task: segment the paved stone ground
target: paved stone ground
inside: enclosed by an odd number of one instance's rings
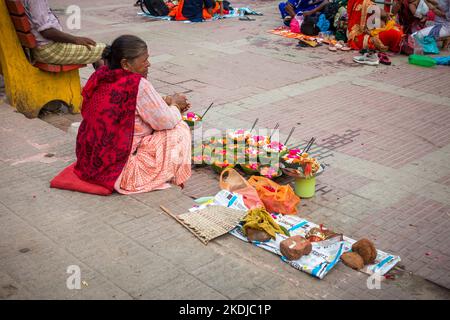
[[[353,53],[330,52],[324,48],[298,48],[295,41],[266,33],[279,24],[275,1],[238,0],[234,6],[248,5],[265,14],[252,22],[230,19],[200,24],[156,21],[137,16],[131,4],[102,0],[95,5],[82,0],[77,2],[83,10],[81,34],[107,42],[124,33],[138,34],[148,42],[151,53],[152,69],[150,79],[160,93],[185,92],[193,102],[193,111],[202,111],[214,100],[215,106],[205,119],[204,128],[250,127],[255,118],[259,117],[258,128],[273,127],[279,122],[282,139],[296,125],[291,145],[303,143],[314,135],[318,139],[312,150],[329,167],[318,180],[317,196],[310,200],[302,200],[299,215],[355,238],[368,237],[381,249],[401,256],[405,272],[400,267],[393,271],[397,279],[383,281],[381,290],[369,290],[366,286],[367,276],[339,264],[324,280],[318,280],[283,263],[278,257],[228,235],[215,240],[206,247],[159,209],[161,203],[178,214],[192,206],[192,197],[211,195],[218,191],[217,176],[206,170],[196,171],[183,192],[177,188],[127,197],[114,195],[107,198],[49,189],[49,180],[74,159],[74,136],[65,132],[70,123],[79,120],[79,116],[47,116],[45,120],[24,118],[3,102],[0,112],[0,299],[66,298],[81,299],[261,299],[449,299],[450,277],[450,98],[448,88],[450,73],[447,66],[428,69],[408,65],[405,57],[392,57],[393,65],[374,67],[352,64]],[[84,283],[81,291],[66,289],[67,270],[68,265],[80,265]],[[52,0],[51,4],[61,16],[70,0]],[[85,67],[81,72],[84,83],[93,69]]]

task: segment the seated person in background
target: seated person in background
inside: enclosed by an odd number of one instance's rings
[[[102,53],[106,44],[96,42],[90,38],[73,36],[62,31],[62,27],[58,20],[49,7],[47,0],[22,0],[28,18],[31,24],[31,31],[37,41],[37,48],[32,50],[34,60],[44,63],[61,65],[74,64],[84,64],[95,63],[95,67],[103,64],[101,60]]]
[[[435,20],[434,21],[435,25],[423,29],[417,32],[418,37],[432,36],[436,39],[450,37],[450,0],[438,0],[439,10],[436,14]]]
[[[347,24],[348,20],[347,11],[347,0],[345,0],[340,2],[340,5],[337,13],[334,18],[333,24],[336,31],[335,34],[336,40],[341,41],[347,42]]]
[[[427,0],[425,1],[430,10],[428,14],[424,16],[420,15],[416,11],[419,4],[419,0],[397,0],[394,4],[392,8],[392,12],[394,15],[398,15],[398,19],[399,23],[403,26],[403,32],[406,34],[411,34],[415,32],[424,28],[427,21],[431,21],[434,20],[435,16],[438,15],[442,16],[443,12],[439,9],[437,1],[433,0]]]
[[[395,24],[395,21],[388,19],[388,15],[381,8],[381,26],[378,28],[368,29],[367,22],[370,16],[368,8],[374,4],[371,0],[349,0],[347,8],[348,18],[348,43],[351,48],[357,50],[366,49],[384,51],[400,52],[400,45],[403,35],[400,27]]]
[[[329,4],[329,1],[327,0],[323,0],[319,5],[309,10],[303,11],[302,14],[303,16],[316,15],[317,13],[321,13],[324,8]]]
[[[291,19],[295,17],[298,13],[310,12],[315,9],[324,4],[325,2],[328,3],[328,0],[288,0],[287,2],[283,2],[279,3],[279,9],[283,20],[285,25],[289,26]]]
[[[217,14],[220,10],[220,6],[219,3],[213,0],[181,0],[176,7],[175,7],[170,11],[169,16],[174,17],[178,21],[188,20],[194,22],[200,22],[204,20],[211,19],[216,12]]]

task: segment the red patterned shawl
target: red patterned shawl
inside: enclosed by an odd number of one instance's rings
[[[96,71],[90,78],[83,90],[83,99],[82,112],[83,120],[80,126],[77,138],[76,149],[77,163],[74,171],[79,178],[85,181],[106,187],[110,190],[114,190],[114,184],[120,175],[128,159],[131,150],[133,138],[137,95],[140,81],[142,76],[122,69],[111,70],[105,66]]]

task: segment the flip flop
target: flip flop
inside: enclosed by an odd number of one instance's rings
[[[343,41],[341,40],[337,42],[336,47],[342,51],[347,51],[351,50],[351,48],[347,46],[347,44]]]
[[[391,62],[387,54],[380,52],[378,54],[379,62],[386,65],[391,65]]]
[[[242,16],[244,17],[240,17],[239,20],[244,21],[255,21],[256,19],[251,18],[248,16]]]
[[[345,45],[339,49],[342,51],[349,51],[352,49],[346,45]]]
[[[331,45],[329,47],[328,45],[328,50],[333,52],[337,52],[337,48],[335,46]]]

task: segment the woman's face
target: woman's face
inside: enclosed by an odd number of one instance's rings
[[[124,59],[122,61],[122,68],[129,71],[140,74],[144,77],[147,78],[149,69],[151,64],[148,60],[149,58],[149,54],[147,50],[144,52],[136,58],[132,60],[128,60]]]

